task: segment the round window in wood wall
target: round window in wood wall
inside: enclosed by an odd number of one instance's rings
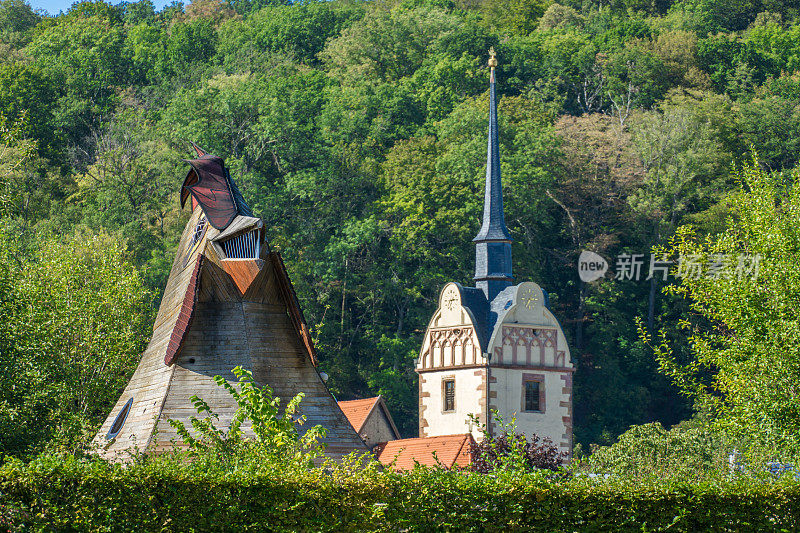
[[[133,402],[133,398],[130,398],[123,407],[118,414],[113,423],[107,435],[107,439],[112,439],[116,437],[121,430],[131,409]]]

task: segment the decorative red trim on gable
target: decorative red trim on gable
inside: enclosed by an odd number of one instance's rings
[[[165,365],[170,366],[175,362],[180,354],[184,341],[192,322],[198,297],[200,273],[204,259],[204,254],[198,254],[192,274],[187,287],[186,292],[167,347],[164,359]]]

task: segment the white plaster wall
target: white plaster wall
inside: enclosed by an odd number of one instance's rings
[[[490,404],[507,424],[515,416],[518,431],[529,436],[535,434],[542,438],[549,437],[557,447],[565,439],[561,436],[567,431],[562,417],[569,415],[568,407],[561,407],[560,402],[569,402],[569,395],[561,393],[565,383],[561,377],[563,373],[551,371],[491,368],[491,378],[498,380],[490,384],[490,394],[496,392],[496,397],[490,399]],[[545,413],[522,412],[522,395],[523,374],[545,375]],[[571,452],[567,448],[562,448],[563,451]],[[496,427],[497,432],[501,429]]]
[[[420,373],[421,385],[421,404],[423,409],[419,416],[428,423],[424,430],[424,436],[435,436],[467,433],[471,432],[476,439],[482,436],[478,427],[468,421],[469,413],[477,415],[484,410],[481,405],[483,394],[483,381],[482,374],[486,370],[481,368],[459,369]],[[455,411],[443,413],[443,390],[442,383],[443,379],[452,375],[455,379]]]

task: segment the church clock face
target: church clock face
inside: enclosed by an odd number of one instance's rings
[[[447,310],[451,311],[455,310],[459,302],[459,298],[456,290],[450,287],[445,294],[443,300],[444,305]]]
[[[539,302],[539,296],[536,291],[532,288],[526,288],[521,291],[519,300],[522,305],[528,310],[533,310]]]

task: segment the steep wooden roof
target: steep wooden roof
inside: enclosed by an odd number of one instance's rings
[[[310,427],[321,424],[328,432],[323,439],[328,457],[339,458],[349,453],[367,451],[364,442],[341,411],[316,369],[314,346],[294,289],[279,253],[271,252],[264,236],[262,219],[252,217],[222,162],[197,149],[199,159],[192,160],[194,177],[188,177],[182,191],[193,198],[192,214],[187,222],[174,258],[150,341],[133,375],[94,440],[101,454],[111,460],[124,460],[132,448],[156,452],[170,449],[181,439],[167,421],[180,420],[187,424],[196,411],[192,406],[192,396],[203,397],[222,420],[230,420],[239,407],[234,398],[219,392],[216,376],[223,376],[230,384],[236,381],[230,370],[238,365],[250,370],[257,384],[270,386],[277,397],[291,398],[301,391],[307,396],[302,408]],[[224,243],[247,234],[236,254],[228,254]],[[246,427],[245,434],[252,438],[252,428]],[[110,427],[118,428],[110,439]],[[202,176],[204,169],[213,176]]]
[[[225,230],[237,216],[252,217],[252,212],[245,202],[235,183],[231,178],[222,158],[207,153],[192,142],[193,147],[198,158],[185,160],[191,167],[183,183],[181,190],[181,207],[184,207],[189,196],[193,198],[192,209],[198,203],[203,210],[210,224],[215,228],[221,231]]]
[[[316,367],[317,363],[316,353],[310,333],[292,283],[290,279],[284,263],[279,252],[269,252],[269,258],[273,265],[279,287],[287,306],[291,321],[297,332],[304,344],[312,364]]]
[[[382,464],[389,465],[395,460],[393,467],[397,470],[406,470],[413,469],[416,463],[426,466],[435,466],[439,464],[448,468],[456,466],[467,466],[471,461],[471,446],[475,441],[469,433],[453,435],[406,439],[391,441],[377,445],[374,450],[377,458]]]

